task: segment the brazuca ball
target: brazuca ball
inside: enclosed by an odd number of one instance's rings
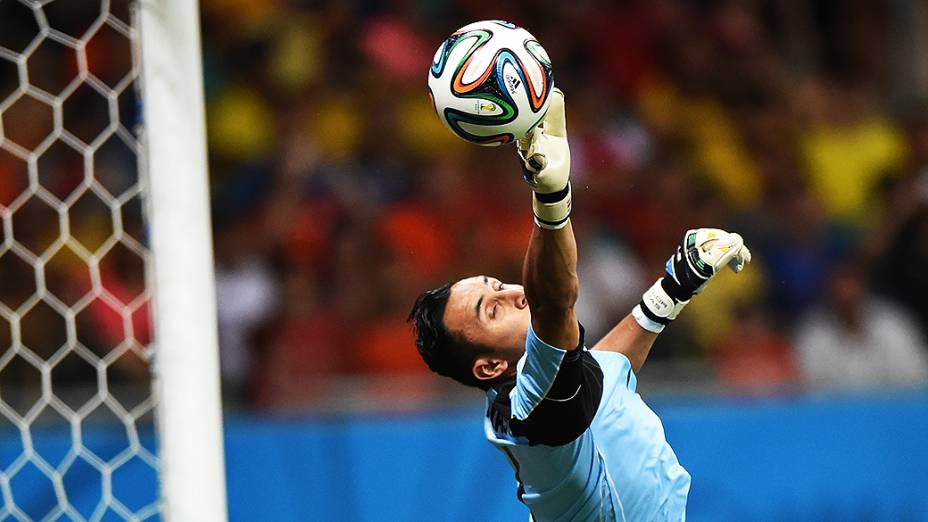
[[[428,77],[429,94],[439,119],[460,138],[481,145],[498,145],[512,142],[522,137],[541,121],[549,107],[549,96],[554,86],[552,68],[547,54],[539,42],[526,30],[504,21],[479,21],[463,27],[444,40],[435,53]]]

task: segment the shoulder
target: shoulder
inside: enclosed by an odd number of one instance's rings
[[[633,391],[637,389],[637,378],[635,374],[630,361],[626,355],[618,352],[599,350],[589,351],[597,361],[603,372],[605,384],[614,383],[625,387]]]
[[[582,348],[565,353],[550,384],[538,388],[537,383],[527,382],[520,376],[497,384],[487,393],[489,402],[485,422],[488,440],[497,444],[518,444],[554,446],[563,446],[576,440],[589,428],[598,409],[603,394],[603,373],[597,361],[589,351]],[[533,389],[525,389],[531,383]]]
[[[607,366],[621,369],[626,368],[631,368],[631,362],[625,354],[619,352],[603,350],[594,350],[589,351],[598,362],[599,362],[601,366]]]
[[[525,345],[525,352],[518,362],[514,386],[511,391],[513,416],[524,420],[543,399],[553,387],[565,360],[576,356],[576,352],[582,351],[584,332],[580,325],[580,339],[579,344],[572,352],[549,344],[537,336],[532,326],[529,324]]]

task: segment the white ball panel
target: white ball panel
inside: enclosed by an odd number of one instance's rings
[[[434,55],[432,63],[434,64],[438,64],[440,60],[442,54],[445,48],[446,43],[444,42],[443,42],[436,51],[435,55]]]
[[[463,73],[462,82],[466,85],[476,81],[486,70],[498,49],[492,45],[493,41],[492,39],[474,53],[472,59]]]
[[[528,52],[523,45],[516,51],[516,55],[523,64],[528,76],[528,79],[531,83],[535,93],[540,93],[543,88],[544,76],[544,71],[538,62],[537,59]]]

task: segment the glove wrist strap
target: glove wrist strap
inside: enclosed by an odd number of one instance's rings
[[[633,312],[633,316],[641,327],[651,332],[658,333],[668,324],[677,317],[684,307],[688,304],[690,300],[681,300],[674,297],[668,292],[664,285],[666,278],[659,278],[642,296],[641,301]],[[654,325],[661,325],[660,330]]]
[[[569,181],[565,188],[557,192],[544,194],[533,192],[533,204],[534,220],[537,226],[550,230],[556,230],[564,227],[568,223],[571,210],[571,187]]]
[[[632,315],[641,328],[647,331],[658,334],[662,332],[666,325],[657,322],[649,318],[645,313],[641,305],[639,304],[634,307],[632,311]]]

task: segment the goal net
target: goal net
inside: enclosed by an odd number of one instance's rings
[[[191,363],[171,355],[193,347],[177,345],[177,327],[163,335],[164,324],[171,324],[172,297],[156,291],[162,280],[185,284],[170,261],[162,262],[150,246],[174,231],[157,228],[174,209],[152,196],[152,178],[160,180],[163,194],[169,175],[156,171],[149,154],[170,154],[162,139],[156,152],[144,120],[154,110],[164,129],[164,118],[183,109],[153,86],[160,107],[146,102],[142,55],[168,65],[179,48],[142,49],[141,25],[162,36],[173,32],[174,41],[198,44],[198,36],[177,32],[197,28],[196,2],[179,9],[176,0],[129,1],[109,0],[0,0],[0,496],[0,520],[143,520],[163,517],[175,520],[222,520],[225,512],[208,493],[199,507],[173,493],[186,487],[177,480],[202,480],[182,462],[197,461],[197,443],[212,445],[210,471],[222,489],[221,455],[217,474],[215,453],[220,452],[218,398],[199,413],[216,426],[190,425],[187,440],[177,427],[190,419],[183,406],[170,410],[178,392],[214,400],[216,380],[202,379],[207,391],[192,389],[163,391],[177,379],[177,365]],[[190,74],[182,59],[162,76]],[[201,81],[196,73],[188,81],[202,106]],[[166,251],[177,251],[176,239],[161,240]],[[187,213],[207,223],[191,226],[208,231],[208,217]],[[182,369],[180,379],[197,379]],[[206,178],[204,165],[194,177]],[[216,373],[209,364],[198,370]],[[208,317],[199,327],[210,329]]]

